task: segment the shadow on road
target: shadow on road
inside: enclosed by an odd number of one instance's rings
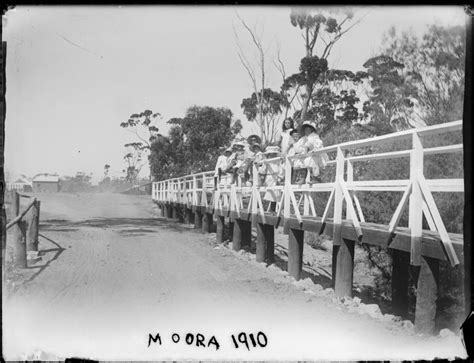
[[[66,232],[72,232],[76,231],[81,227],[94,227],[98,228],[119,227],[137,227],[133,229],[128,228],[120,230],[119,233],[124,234],[134,233],[135,237],[138,232],[141,236],[146,233],[154,233],[158,230],[149,228],[158,227],[161,229],[171,229],[180,233],[191,230],[193,229],[192,225],[185,225],[177,221],[159,217],[157,218],[96,218],[79,221],[70,221],[62,219],[53,219],[42,221],[39,228],[43,231]]]
[[[54,252],[54,254],[52,258],[48,260],[45,264],[41,265],[33,266],[28,266],[28,269],[40,269],[35,273],[25,282],[30,282],[32,281],[40,274],[54,261],[59,258],[59,257],[63,252],[65,249],[60,245],[56,242],[48,237],[44,236],[43,234],[39,233],[39,236],[56,246],[56,248],[45,249],[39,250],[39,256],[43,256],[48,253],[53,252]]]

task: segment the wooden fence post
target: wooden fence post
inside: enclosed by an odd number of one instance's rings
[[[341,242],[337,251],[336,260],[335,280],[334,284],[335,292],[336,296],[341,297],[347,296],[352,297],[353,274],[354,262],[354,251],[355,243],[354,241],[343,238]]]
[[[297,280],[301,278],[303,258],[304,230],[290,228],[289,231],[288,257],[288,270],[289,274]]]
[[[38,237],[39,229],[40,207],[40,201],[35,201],[30,216],[30,220],[28,225],[27,238],[27,251],[38,251]]]
[[[439,260],[423,256],[421,262],[417,285],[417,290],[415,314],[415,329],[417,333],[429,334],[433,334],[435,329],[435,322],[438,294],[439,272]]]
[[[391,250],[392,258],[392,274],[391,278],[392,300],[392,310],[394,314],[402,317],[406,317],[408,310],[408,287],[409,279],[410,257],[407,252],[398,250]]]
[[[20,198],[19,194],[15,191],[13,190],[11,195],[12,199],[12,215],[11,217],[12,219],[16,217],[20,214]]]
[[[224,217],[222,216],[217,215],[216,218],[217,218],[216,225],[216,239],[217,243],[222,243],[224,240]]]
[[[14,263],[15,267],[20,268],[26,268],[27,266],[26,236],[27,224],[25,221],[17,221],[14,232]]]

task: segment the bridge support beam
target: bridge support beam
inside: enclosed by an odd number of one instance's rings
[[[410,260],[410,256],[407,252],[398,250],[391,250],[392,260],[392,274],[391,279],[392,301],[392,308],[393,314],[403,317],[406,317],[408,312],[408,286],[409,280]]]
[[[302,271],[303,255],[304,235],[304,231],[302,230],[290,228],[289,231],[288,257],[288,271],[290,275],[297,280],[300,280]]]
[[[224,240],[224,217],[222,216],[217,215],[216,218],[216,242],[218,243],[222,243]]]
[[[421,260],[421,264],[418,277],[415,316],[415,330],[417,333],[428,334],[433,334],[435,330],[435,321],[437,305],[439,277],[439,260],[433,259],[428,257],[422,256]]]
[[[257,223],[257,230],[256,253],[256,262],[265,262],[269,264],[274,263],[274,226],[260,223]]]
[[[251,222],[239,219],[234,220],[233,237],[233,250],[238,251],[246,246],[250,247],[251,237]]]
[[[334,287],[336,296],[341,297],[347,296],[352,297],[353,276],[354,260],[354,250],[355,242],[348,239],[342,238],[339,246],[334,246],[335,250],[335,261],[336,265],[335,272],[335,280],[333,274],[334,283]]]

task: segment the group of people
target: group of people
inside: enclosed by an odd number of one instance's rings
[[[313,152],[323,147],[323,144],[317,133],[316,123],[310,120],[304,121],[298,131],[291,119],[285,119],[282,126],[282,131],[277,145],[270,145],[263,150],[260,137],[256,135],[250,135],[245,142],[236,140],[230,148],[221,149],[222,154],[218,158],[215,170],[215,176],[216,184],[221,182],[225,179],[232,184],[240,180],[245,185],[250,186],[254,180],[252,164],[255,164],[258,175],[257,182],[261,185],[272,186],[280,184],[284,181],[285,173],[285,158]],[[321,171],[325,167],[328,160],[327,154],[323,153],[318,155],[310,155],[300,158],[292,158],[291,182],[299,184],[317,182]]]

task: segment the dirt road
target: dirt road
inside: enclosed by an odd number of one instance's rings
[[[28,280],[3,299],[3,334],[4,354],[7,359],[17,359],[43,351],[43,359],[77,357],[107,360],[116,359],[156,360],[167,359],[241,359],[252,360],[275,359],[323,360],[376,359],[431,359],[435,357],[465,357],[464,349],[458,336],[423,338],[397,323],[360,314],[332,300],[331,295],[317,294],[296,284],[278,268],[265,266],[222,246],[215,246],[209,243],[210,236],[201,234],[184,225],[160,219],[150,198],[109,194],[52,194],[39,196],[42,202],[40,250],[43,258],[23,273],[22,278]],[[236,349],[231,334],[238,339],[239,332],[264,333],[267,339],[266,347],[254,347],[249,336],[250,351],[241,343]],[[203,335],[204,345],[196,346],[197,333]],[[172,333],[177,333],[181,339],[175,344],[172,340]],[[149,345],[149,334],[161,338]],[[193,334],[193,342],[187,345],[186,333]],[[265,342],[260,334],[260,343]]]

